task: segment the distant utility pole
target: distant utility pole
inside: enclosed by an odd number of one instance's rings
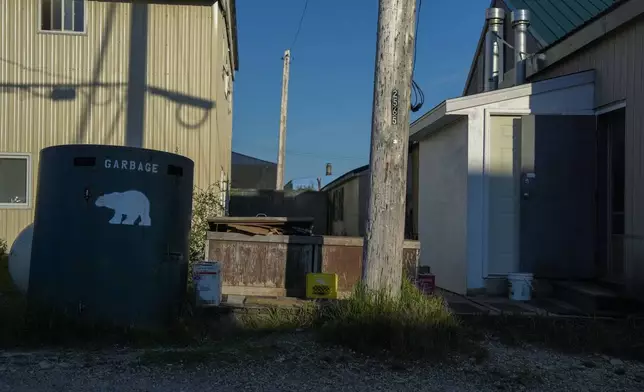
[[[415,39],[414,34],[416,6],[416,0],[379,0],[377,47],[375,66],[375,72],[370,164],[370,191],[363,257],[362,282],[370,289],[387,290],[392,297],[399,295],[402,282],[402,264],[404,232],[409,128],[409,115],[411,99],[411,87]]]
[[[283,190],[284,184],[284,171],[286,131],[288,95],[288,90],[290,67],[290,50],[287,49],[284,54],[283,61],[283,81],[282,86],[281,109],[279,136],[279,145],[277,165],[276,190]]]

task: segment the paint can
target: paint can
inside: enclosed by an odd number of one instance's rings
[[[517,301],[527,301],[531,300],[532,296],[532,289],[533,273],[508,273],[509,291],[509,299]]]
[[[193,265],[193,280],[195,284],[196,303],[198,307],[219,306],[221,302],[221,283],[220,264],[217,262],[203,262]]]

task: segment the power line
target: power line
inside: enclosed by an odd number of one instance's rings
[[[306,156],[329,160],[336,160],[359,161],[368,161],[368,157],[364,158],[352,156],[342,156],[311,152],[298,150],[286,149],[286,153],[289,155],[302,156]],[[241,144],[249,145],[253,145],[257,150],[257,148],[261,149],[265,151],[274,151],[273,149],[264,144],[249,142],[244,142]]]
[[[305,3],[301,16],[297,30],[295,36],[289,49],[293,49],[298,38],[302,27],[308,4],[308,0],[306,0]]]
[[[369,160],[364,158],[344,156],[336,156],[323,154],[319,154],[304,152],[299,152],[290,150],[286,150],[287,154],[291,155],[302,156],[307,156],[320,158],[330,160],[336,159],[337,160],[341,160],[364,161]]]

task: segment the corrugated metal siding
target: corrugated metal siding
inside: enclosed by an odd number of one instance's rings
[[[0,152],[32,153],[33,191],[35,196],[39,151],[46,146],[73,143],[124,144],[128,100],[128,81],[132,3],[123,2],[87,1],[87,33],[82,35],[49,34],[39,33],[39,0],[5,0],[0,3],[0,137]],[[144,147],[184,154],[195,161],[195,185],[203,187],[220,181],[222,169],[227,178],[229,172],[232,134],[232,107],[225,98],[222,72],[228,47],[223,16],[214,6],[205,5],[147,4],[148,24],[146,79],[141,85],[145,90],[145,106],[140,102],[130,103],[145,108]],[[19,231],[32,221],[33,210],[0,210],[0,238],[5,238],[11,243]],[[72,99],[56,99],[61,95],[66,95]],[[138,58],[133,64],[143,64]]]
[[[644,286],[644,205],[644,138],[644,112],[642,108],[644,101],[644,25],[644,18],[640,17],[635,21],[536,75],[532,80],[541,80],[572,73],[592,69],[596,70],[595,102],[598,107],[622,100],[626,101],[626,175],[625,226],[627,239],[625,245],[625,274],[632,288],[641,292]]]
[[[613,4],[616,0],[504,0],[512,10],[519,9],[528,9],[531,13],[531,25],[545,41],[549,44],[563,37],[592,18],[605,10]]]

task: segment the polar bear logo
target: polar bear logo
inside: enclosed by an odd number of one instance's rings
[[[103,195],[98,197],[95,203],[96,207],[104,207],[114,210],[114,215],[108,223],[112,224],[135,225],[138,220],[140,226],[151,226],[151,220],[149,215],[150,205],[148,198],[141,192],[134,190],[123,192],[116,192]]]

